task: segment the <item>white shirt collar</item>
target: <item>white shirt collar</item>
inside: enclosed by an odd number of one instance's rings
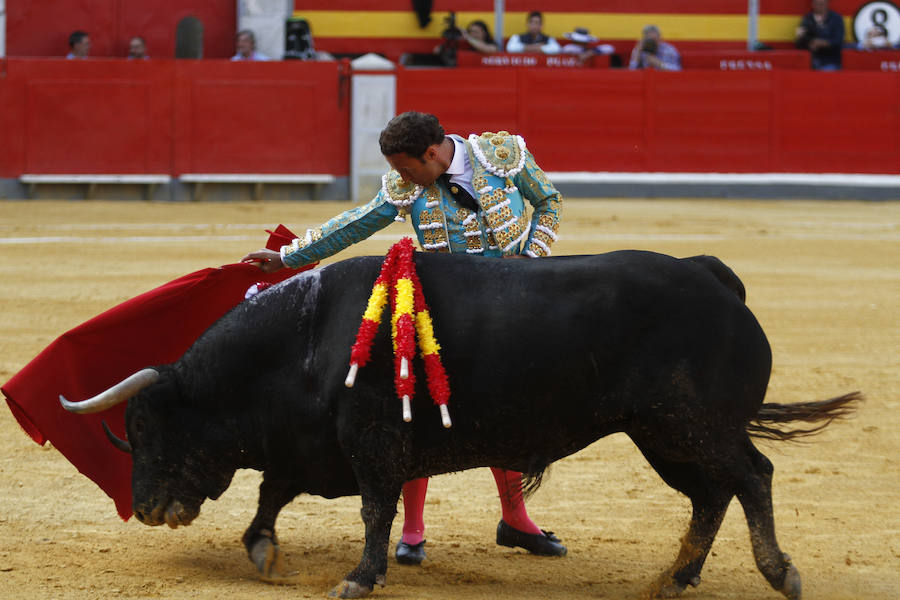
[[[452,177],[462,176],[466,172],[466,168],[468,160],[467,154],[464,142],[453,135],[447,137],[454,143],[454,154],[446,173]]]

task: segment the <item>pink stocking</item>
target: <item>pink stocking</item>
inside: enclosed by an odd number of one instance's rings
[[[528,516],[523,498],[521,480],[522,472],[509,471],[492,467],[491,469],[498,489],[502,510],[502,519],[513,528],[528,534],[540,534],[541,530],[536,525]]]
[[[427,477],[406,482],[402,489],[402,493],[404,509],[404,521],[402,537],[403,542],[415,546],[424,540],[424,521],[423,514],[428,482]]]

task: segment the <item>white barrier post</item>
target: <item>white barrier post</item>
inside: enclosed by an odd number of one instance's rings
[[[285,51],[285,21],[293,15],[294,0],[237,0],[237,30],[249,29],[253,31],[255,35],[257,50],[275,60],[281,60]]]
[[[351,137],[350,188],[352,201],[356,203],[367,202],[376,195],[381,185],[381,177],[389,168],[380,152],[378,139],[381,131],[389,120],[395,115],[396,105],[396,79],[394,63],[379,55],[370,53],[353,60],[350,65],[353,70],[351,92]]]
[[[5,57],[6,55],[5,45],[6,27],[6,11],[5,0],[0,0],[0,57]]]

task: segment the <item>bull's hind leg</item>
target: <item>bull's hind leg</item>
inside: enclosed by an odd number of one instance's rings
[[[273,478],[265,474],[260,487],[260,492],[257,513],[242,538],[250,559],[256,566],[263,580],[272,583],[294,583],[295,572],[287,573],[283,567],[280,549],[275,532],[275,522],[281,509],[296,496],[297,492],[289,482]]]
[[[680,595],[688,584],[696,587],[700,582],[700,573],[733,494],[729,487],[723,484],[697,463],[679,463],[662,458],[659,454],[640,443],[636,442],[646,458],[667,484],[688,496],[692,504],[692,516],[688,531],[681,541],[681,546],[675,562],[658,577],[651,590],[652,598],[671,598]]]
[[[743,507],[749,528],[754,557],[758,568],[774,589],[779,591],[791,600],[800,600],[802,588],[799,572],[791,563],[790,557],[781,551],[776,540],[772,501],[771,487],[773,467],[770,461],[754,447],[748,438],[745,443],[746,455],[751,467],[740,481],[737,496]]]

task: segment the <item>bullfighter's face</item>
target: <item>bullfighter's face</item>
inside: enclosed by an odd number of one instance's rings
[[[422,157],[413,157],[406,153],[389,154],[385,158],[392,168],[397,171],[404,180],[423,186],[428,186],[434,183],[439,175],[446,171],[447,165],[441,163],[439,159],[439,145],[437,144],[428,147]]]

